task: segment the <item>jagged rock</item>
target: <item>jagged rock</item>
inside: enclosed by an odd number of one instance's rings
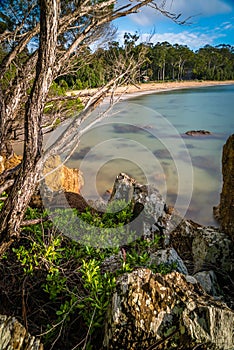
[[[234,271],[234,265],[233,244],[230,240],[225,233],[219,232],[219,230],[212,227],[205,227],[196,230],[195,236],[192,242],[192,251],[194,267],[194,273],[211,267],[212,268],[216,267],[217,269],[221,269],[226,272],[230,273]]]
[[[118,254],[114,254],[109,257],[106,258],[102,263],[100,267],[101,267],[101,272],[103,273],[107,272],[111,272],[113,273],[120,269],[123,265],[123,258],[121,250]]]
[[[40,342],[40,340],[29,334],[26,330],[14,317],[10,317],[5,315],[0,315],[0,349],[3,350],[43,350],[43,346]]]
[[[179,256],[175,250],[174,248],[168,248],[166,249],[160,249],[154,253],[153,252],[150,256],[150,264],[154,264],[158,265],[163,264],[169,265],[174,263],[177,265],[176,266],[175,270],[186,275],[188,274],[188,271],[183,261]]]
[[[131,202],[133,207],[133,216],[131,224],[130,229],[145,238],[153,237],[155,233],[161,236],[165,236],[164,232],[164,228],[163,219],[166,214],[166,205],[156,186],[150,185],[142,185],[138,183],[134,179],[123,173],[120,173],[116,178],[111,196],[110,201],[123,199],[127,202]],[[164,244],[169,243],[166,236]]]
[[[170,238],[170,242],[183,260],[189,271],[192,274],[203,270],[212,268],[221,269],[226,273],[232,273],[234,270],[234,266],[233,264],[234,260],[233,243],[226,234],[221,232],[218,228],[202,226],[191,221],[181,220],[180,224],[176,228],[175,230],[171,232]]]
[[[192,284],[187,282],[185,276],[177,272],[173,272],[164,276],[160,274],[153,274],[150,270],[141,268],[130,273],[122,275],[117,282],[116,292],[114,294],[107,315],[105,327],[104,348],[109,350],[114,349],[157,349],[161,350],[168,349],[194,349],[201,345],[201,349],[218,350],[228,350],[233,349],[234,343],[234,312],[221,303],[208,296],[199,286],[199,284]]]
[[[234,242],[234,134],[228,138],[226,143],[223,148],[222,163],[223,185],[221,194],[220,198],[219,213],[219,220],[221,224],[221,229],[231,237]]]
[[[116,177],[115,181],[111,195],[110,201],[116,200],[120,200],[124,199],[127,202],[131,201],[132,199],[134,188],[134,184],[136,183],[135,179],[132,178],[126,174],[122,173],[121,173]]]
[[[133,220],[131,224],[131,228],[138,230],[140,236],[147,237],[151,237],[155,234],[163,235],[165,245],[171,244],[176,251],[183,260],[188,269],[190,274],[198,272],[213,266],[229,273],[233,271],[233,244],[227,235],[216,228],[212,227],[205,227],[190,220],[185,220],[174,210],[169,209],[155,186],[149,185],[139,185],[134,179],[123,173],[121,173],[116,179],[113,189],[111,200],[120,199],[124,199],[133,203]]]
[[[77,169],[71,169],[61,164],[61,160],[59,156],[53,156],[44,164],[43,174],[45,177],[45,184],[50,191],[54,192],[62,190],[67,192],[80,193],[80,190],[84,183],[84,181],[81,172]]]
[[[193,277],[198,281],[206,292],[211,295],[216,296],[218,295],[218,289],[217,291],[218,286],[217,279],[215,274],[214,271],[210,270],[212,271],[204,271],[196,273]]]

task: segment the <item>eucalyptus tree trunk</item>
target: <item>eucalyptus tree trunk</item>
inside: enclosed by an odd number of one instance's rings
[[[116,62],[114,78],[100,89],[89,96],[84,109],[77,119],[76,117],[69,127],[59,138],[55,146],[43,153],[42,146],[42,134],[41,125],[43,111],[50,86],[56,77],[72,72],[77,65],[77,58],[85,52],[86,46],[97,40],[107,24],[116,19],[136,12],[142,7],[150,4],[154,10],[177,22],[178,16],[164,10],[164,2],[159,6],[153,0],[140,0],[133,4],[131,0],[126,1],[126,5],[114,10],[116,0],[100,1],[95,2],[87,0],[83,1],[40,0],[33,2],[29,8],[25,6],[26,13],[21,14],[21,23],[0,34],[0,43],[6,44],[11,48],[0,64],[0,154],[9,139],[9,133],[18,117],[22,117],[20,112],[22,107],[24,108],[24,132],[25,138],[23,159],[21,164],[13,169],[0,173],[0,192],[10,187],[9,195],[0,213],[0,256],[19,235],[26,208],[36,188],[44,162],[52,155],[59,153],[64,146],[70,146],[71,134],[75,130],[76,134],[81,122],[86,120],[90,114],[97,106],[108,91],[112,91],[119,84],[128,83],[128,77],[134,76],[136,70],[140,65],[141,60],[126,59],[125,63]],[[20,55],[37,36],[39,36],[39,46],[32,55],[27,55],[27,60],[22,60]],[[34,6],[38,7],[40,14],[40,21],[36,15],[30,26],[26,20]],[[7,75],[11,82],[6,87],[3,82]],[[8,74],[13,66],[15,72],[12,76]],[[28,98],[28,90],[32,91]]]
[[[33,193],[34,193],[43,163],[42,162],[42,140],[41,119],[45,102],[49,88],[53,80],[53,69],[56,58],[56,50],[58,27],[58,22],[60,10],[60,2],[57,0],[40,0],[40,41],[38,53],[38,58],[36,68],[36,75],[32,89],[25,108],[25,135],[23,159],[19,173],[15,180],[9,195],[1,212],[0,219],[1,224],[0,247],[0,255],[10,246],[12,242],[19,234],[20,226],[24,216],[25,211]]]

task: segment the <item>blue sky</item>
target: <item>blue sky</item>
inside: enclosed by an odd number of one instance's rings
[[[155,12],[155,10],[149,7],[142,9],[139,13],[130,15],[113,22],[118,29],[116,39],[122,43],[123,33],[128,32],[133,33],[137,32],[141,41],[149,41],[153,43],[167,41],[172,44],[176,43],[186,45],[192,49],[195,50],[208,44],[213,46],[221,44],[227,44],[234,45],[234,0],[167,0],[166,5],[166,9],[177,14],[182,13],[181,20],[193,15],[193,17],[189,19],[190,25],[179,25]],[[119,0],[119,5],[127,2],[124,0]],[[162,0],[157,2],[158,5]]]

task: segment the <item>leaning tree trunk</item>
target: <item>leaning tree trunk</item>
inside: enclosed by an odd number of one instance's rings
[[[40,0],[40,41],[38,53],[38,59],[36,69],[36,77],[28,100],[26,105],[25,114],[25,136],[23,160],[19,174],[15,180],[14,184],[10,193],[1,212],[0,219],[0,255],[4,252],[19,235],[20,227],[27,206],[36,188],[42,165],[42,144],[41,117],[43,112],[44,106],[49,88],[53,80],[53,68],[55,64],[59,14],[60,10],[60,0]]]

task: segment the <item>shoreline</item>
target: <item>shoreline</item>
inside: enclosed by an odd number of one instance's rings
[[[225,81],[185,81],[163,82],[156,82],[142,83],[134,85],[123,86],[117,87],[115,92],[114,99],[120,102],[129,99],[142,95],[166,92],[185,89],[215,86],[226,85],[234,85],[234,80],[227,80]],[[66,92],[66,96],[75,96],[79,97],[79,94],[85,93],[85,94],[89,93],[93,93],[99,89],[95,88],[91,88],[93,89],[75,90]],[[14,141],[13,146],[14,150],[22,153],[22,141]],[[104,98],[105,102],[111,94],[110,93]]]
[[[186,89],[193,88],[207,87],[225,85],[234,85],[234,80],[230,80],[228,81],[190,81],[160,82],[142,83],[138,85],[122,86],[117,88],[115,95],[119,97],[122,94],[121,100],[126,99],[132,98],[138,96],[146,94],[150,94],[170,91]]]
[[[115,95],[119,100],[127,99],[141,95],[148,94],[158,93],[163,92],[178,90],[193,88],[206,87],[225,85],[234,85],[234,80],[216,81],[190,81],[185,81],[163,82],[156,82],[142,83],[134,85],[120,86],[116,88]],[[80,97],[82,100],[82,94],[94,93],[99,88],[91,88],[93,89],[75,90],[66,92],[66,96],[75,96],[79,97],[79,93],[81,95]],[[112,95],[109,92],[107,96]]]

